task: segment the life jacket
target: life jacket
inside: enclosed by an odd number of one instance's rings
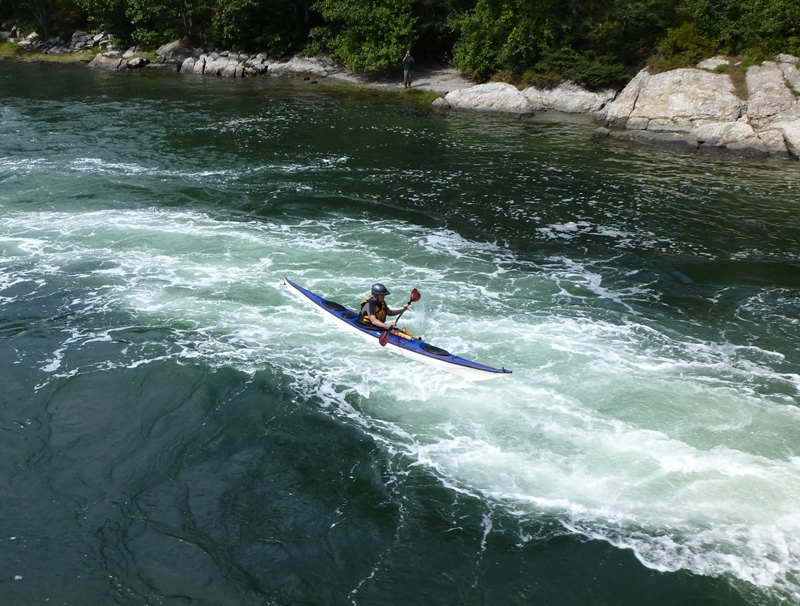
[[[367,305],[370,301],[374,301],[375,305],[375,309],[374,314],[379,321],[385,322],[387,315],[387,307],[385,302],[380,302],[370,297],[361,302],[361,310],[359,315],[358,322],[371,327],[372,324],[366,309]]]

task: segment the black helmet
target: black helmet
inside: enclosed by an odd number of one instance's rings
[[[387,295],[390,294],[386,287],[380,283],[374,283],[371,288],[371,294],[374,296],[381,294]]]

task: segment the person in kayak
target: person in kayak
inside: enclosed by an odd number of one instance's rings
[[[384,300],[386,295],[390,294],[386,287],[380,283],[374,283],[371,288],[371,297],[362,302],[358,322],[367,326],[372,326],[377,328],[390,329],[396,327],[396,322],[386,323],[387,316],[397,316],[408,308],[409,304],[407,303],[400,309],[395,310],[388,307]]]

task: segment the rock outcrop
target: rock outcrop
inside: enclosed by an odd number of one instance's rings
[[[590,91],[568,81],[551,88],[529,87],[521,91],[506,83],[483,84],[452,91],[434,103],[438,107],[461,110],[488,111],[523,114],[544,110],[593,115],[605,125],[597,129],[597,135],[694,153],[730,152],[741,156],[787,158],[800,156],[800,74],[797,57],[780,54],[775,60],[749,67],[744,75],[744,85],[738,89],[726,69],[741,69],[722,56],[707,59],[694,68],[678,69],[657,74],[642,69],[618,94],[613,90]]]
[[[38,34],[33,33],[18,40],[18,44],[45,54],[57,54],[81,52],[98,48],[104,50],[114,50],[114,36],[104,33],[93,34],[76,30],[68,41],[55,36],[47,40],[39,40]],[[13,37],[6,38],[13,41]]]
[[[491,83],[472,86],[450,92],[434,104],[438,107],[461,110],[501,112],[515,114],[528,114],[543,110],[552,110],[564,113],[598,114],[618,93],[612,89],[604,89],[600,91],[589,91],[568,80],[553,87],[542,87],[530,86],[521,91],[516,87],[507,83]]]
[[[533,112],[531,104],[527,97],[514,86],[509,83],[492,83],[476,85],[468,88],[456,90],[449,93],[444,97],[445,106],[455,109],[462,109],[478,111],[487,111],[522,114]]]
[[[707,153],[724,151],[743,156],[788,158],[800,156],[800,106],[797,101],[800,90],[800,72],[797,68],[798,58],[780,54],[776,60],[747,68],[744,79],[745,91],[737,90],[730,76],[719,71],[721,66],[738,69],[727,64],[727,59],[716,57],[700,63],[697,69],[680,69],[653,75],[643,69],[604,110],[605,127],[598,129],[598,136],[609,136],[625,140],[673,147],[679,146],[691,152]]]
[[[639,73],[606,109],[606,120],[608,125],[636,130],[647,130],[659,132],[680,132],[686,130],[696,123],[736,121],[740,117],[744,104],[736,95],[732,82],[727,75],[695,69],[677,69],[651,76],[644,72]]]
[[[95,56],[89,64],[90,67],[114,71],[119,71],[129,69],[138,69],[149,66],[150,62],[147,58],[134,56],[126,58],[117,53],[109,54],[101,54]]]
[[[785,78],[783,70],[774,62],[766,62],[760,66],[752,66],[748,69],[746,77],[747,93],[746,115],[751,125],[756,128],[765,127],[778,120],[798,119],[798,105],[796,95],[798,91],[793,91]]]
[[[560,83],[554,87],[543,87],[529,86],[521,92],[528,100],[533,111],[546,110],[552,110],[567,113],[594,114],[598,113],[617,96],[617,91],[611,88],[607,88],[596,91],[590,91],[570,81]]]

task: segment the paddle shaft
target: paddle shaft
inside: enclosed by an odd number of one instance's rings
[[[388,342],[389,336],[391,332],[392,328],[388,328],[379,338],[379,344],[384,347]],[[409,300],[407,305],[409,305],[413,302],[418,301],[421,297],[421,295],[417,289],[413,289]],[[397,326],[397,323],[402,315],[408,309],[407,307],[402,310],[394,321],[395,326],[393,328]]]

